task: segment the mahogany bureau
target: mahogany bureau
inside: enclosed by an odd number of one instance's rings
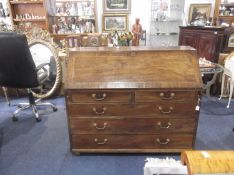
[[[199,114],[199,101],[202,84],[198,61],[195,50],[190,47],[176,47],[162,48],[140,47],[106,48],[100,47],[98,48],[78,48],[69,50],[69,56],[65,86],[65,91],[71,151],[75,153],[80,153],[84,152],[93,153],[104,152],[102,153],[159,152],[179,152],[186,149],[192,149],[194,144],[196,133]]]

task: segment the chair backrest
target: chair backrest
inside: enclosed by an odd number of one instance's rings
[[[39,84],[37,77],[37,73],[35,65],[31,55],[27,41],[26,36],[22,34],[18,34],[13,32],[0,32],[0,86],[19,88],[28,88],[37,87]]]
[[[224,67],[226,72],[228,72],[229,76],[232,76],[233,81],[234,79],[234,52],[232,52],[232,53],[228,55],[225,59]]]

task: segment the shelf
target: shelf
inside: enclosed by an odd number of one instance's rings
[[[45,19],[13,19],[14,22],[44,22],[47,20]]]
[[[158,33],[154,33],[150,35],[153,36],[170,36],[176,35],[180,34],[176,32],[166,33],[160,32]]]
[[[151,20],[154,22],[181,22],[183,20],[164,20],[158,21],[160,20],[156,21],[158,20]]]
[[[93,17],[77,16],[79,15],[72,16],[68,15],[70,16],[66,15],[51,15],[53,16],[49,16],[47,17],[51,18],[55,17],[53,18],[64,17],[79,17],[81,19],[88,19],[95,20],[95,18]]]
[[[234,3],[221,3],[220,5],[222,6],[229,7],[234,7]]]
[[[43,1],[10,1],[10,4],[14,5],[15,3],[15,5],[20,4],[43,4]]]
[[[234,16],[224,16],[220,15],[217,17],[222,18],[234,18]]]
[[[56,0],[56,3],[60,3],[73,2],[90,2],[90,0]]]

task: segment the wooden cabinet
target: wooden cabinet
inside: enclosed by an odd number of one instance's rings
[[[219,54],[222,50],[224,45],[224,38],[225,34],[224,30],[226,29],[219,27],[205,27],[181,26],[180,28],[179,45],[190,46],[196,49],[197,49],[197,53],[198,57],[204,57],[209,60],[216,63],[218,62]]]
[[[217,25],[223,25],[225,23],[229,25],[229,26],[233,26],[234,20],[234,2],[229,2],[226,0],[216,0],[215,3],[215,7],[214,16],[216,21],[215,21]]]
[[[96,0],[74,0],[70,1],[64,0],[8,0],[8,4],[12,20],[12,24],[15,26],[19,26],[21,23],[25,27],[31,28],[28,26],[35,24],[44,29],[48,30],[55,39],[58,40],[66,39],[67,35],[82,35],[93,34],[97,31],[96,8]]]
[[[30,22],[30,26],[32,24],[35,24],[44,29],[48,29],[48,23],[47,18],[44,1],[42,0],[37,0],[33,1],[29,0],[22,0],[18,1],[14,0],[8,0],[8,5],[9,7],[12,20],[12,24],[15,26],[20,26],[18,25],[23,24],[23,26],[27,26]]]
[[[161,49],[146,47],[142,47],[108,48],[101,47],[97,48],[78,48],[70,49],[68,63],[65,86],[65,91],[68,121],[70,138],[71,151],[76,153],[89,152],[95,153],[100,152],[112,153],[133,152],[178,152],[185,149],[192,149],[194,144],[196,133],[199,111],[198,112],[199,101],[202,84],[198,61],[194,50],[190,47],[177,47]]]
[[[47,3],[48,16],[49,24],[49,30],[55,38],[62,39],[66,38],[67,35],[81,34],[88,33],[95,33],[97,30],[96,9],[96,0],[74,0],[70,1],[64,0],[48,0]]]

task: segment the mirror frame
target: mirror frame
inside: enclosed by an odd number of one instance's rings
[[[33,96],[34,96],[38,98],[47,98],[52,96],[60,86],[62,78],[62,72],[61,65],[58,54],[58,51],[54,45],[44,40],[40,39],[33,39],[28,42],[29,48],[34,45],[37,44],[41,44],[49,48],[52,53],[53,54],[56,66],[56,78],[53,87],[47,92],[43,94],[37,93],[33,91],[32,90]]]

